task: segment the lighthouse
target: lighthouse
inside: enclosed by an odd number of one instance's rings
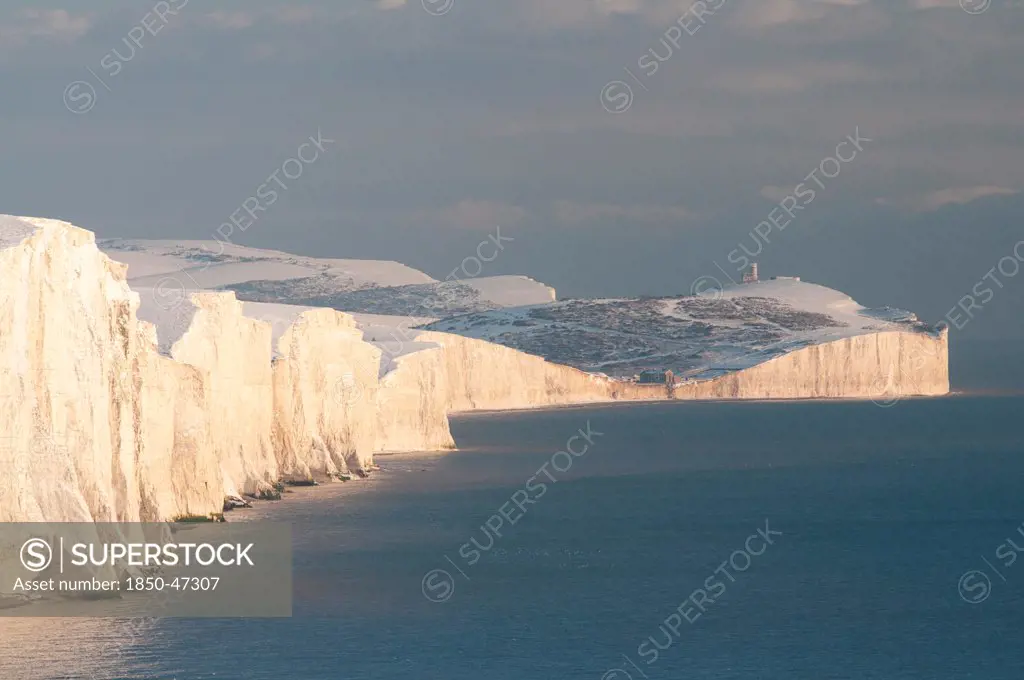
[[[757,263],[752,263],[748,272],[744,273],[743,278],[743,283],[754,283],[758,282],[758,267]]]

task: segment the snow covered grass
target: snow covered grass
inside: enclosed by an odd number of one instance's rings
[[[33,218],[26,218],[4,215],[0,215],[0,249],[10,248],[19,244],[38,229],[39,225],[34,223]]]
[[[185,240],[181,241],[108,239],[97,243],[112,259],[128,265],[129,285],[143,297],[140,317],[157,325],[160,349],[165,355],[188,328],[195,311],[188,297],[196,290],[232,291],[245,305],[246,315],[272,323],[275,342],[302,311],[316,307],[327,307],[356,315],[367,340],[382,348],[381,375],[393,369],[397,358],[436,345],[414,341],[417,326],[445,317],[512,306],[546,304],[555,300],[555,289],[524,276],[468,277],[462,280],[439,282],[424,273],[393,261],[316,258],[213,241]],[[12,230],[11,240],[21,232]]]
[[[912,313],[895,309],[869,310],[836,290],[796,280],[777,280],[740,285],[698,296],[630,299],[570,300],[549,304],[476,313],[434,322],[426,328],[498,343],[584,370],[625,378],[646,369],[671,370],[683,375],[705,374],[710,370],[732,370],[751,366],[802,347],[884,330],[927,330]]]
[[[251,248],[213,240],[147,240],[107,239],[99,242],[98,246],[113,259],[129,265],[129,281],[144,286],[151,286],[155,282],[145,280],[151,277],[172,275],[178,272],[186,274],[185,280],[195,279],[197,285],[188,287],[213,288],[259,280],[276,281],[322,276],[346,282],[349,289],[431,283],[435,280],[422,272],[393,261],[335,259],[309,257],[272,250]]]
[[[462,279],[461,283],[476,289],[482,298],[492,302],[499,307],[513,307],[548,303],[556,300],[556,291],[551,287],[525,276],[517,276],[508,275]]]
[[[839,291],[793,279],[782,279],[739,285],[697,296],[634,299],[556,300],[554,289],[524,276],[493,276],[441,282],[397,262],[315,258],[212,241],[135,241],[114,239],[99,243],[111,257],[128,263],[129,283],[144,296],[142,317],[158,325],[162,352],[181,334],[191,318],[187,301],[183,310],[154,311],[144,298],[149,296],[165,307],[176,291],[181,297],[196,289],[230,290],[246,303],[246,314],[271,322],[277,339],[304,308],[327,307],[354,314],[366,340],[382,349],[381,376],[395,369],[399,358],[437,345],[417,341],[418,327],[493,342],[591,372],[626,378],[646,369],[672,370],[684,376],[748,367],[803,347],[885,330],[928,330],[912,313],[892,308],[866,309]]]

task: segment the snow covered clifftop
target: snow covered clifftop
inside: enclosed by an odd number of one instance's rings
[[[239,300],[332,308],[345,312],[437,318],[504,307],[546,303],[555,300],[555,289],[524,276],[467,277],[457,281],[437,281],[424,273],[397,262],[387,261],[317,258],[239,246],[214,240],[200,241],[181,241],[108,239],[100,242],[100,247],[114,259],[129,265],[128,276],[132,288],[153,288],[164,298],[195,290],[222,290],[235,292]]]
[[[155,288],[162,284],[191,289],[216,289],[227,285],[253,281],[292,281],[319,280],[319,293],[345,292],[367,288],[435,283],[434,279],[419,271],[396,262],[386,261],[314,258],[270,250],[251,248],[213,240],[145,240],[105,239],[98,242],[99,247],[111,257],[129,266],[129,279],[135,287]]]
[[[117,263],[98,249],[92,233],[59,221],[0,216],[0,521],[149,521],[220,512],[226,495],[274,495],[278,480],[303,481],[370,471],[374,451],[436,450],[454,447],[447,416],[454,411],[521,408],[623,400],[847,397],[872,398],[945,394],[948,390],[947,337],[897,309],[867,310],[835,290],[789,281],[741,286],[714,296],[636,300],[554,301],[554,290],[521,276],[474,280],[473,296],[450,299],[448,286],[398,264],[300,258],[280,253],[225,247],[222,259],[202,260],[196,245],[160,243],[155,253],[123,242],[107,251],[130,262]],[[223,285],[275,280],[296,284],[286,291],[327,290],[328,297],[371,291],[375,305],[410,294],[417,318],[347,313],[315,306],[241,301]],[[472,305],[486,298],[489,310],[438,321],[418,305],[435,294],[448,306]],[[683,379],[667,384],[642,384],[601,374],[627,375],[641,367],[673,368]],[[425,298],[409,290],[434,286]]]
[[[316,259],[209,242],[106,241],[101,244],[112,256],[133,262],[128,279],[155,285],[154,270],[163,275],[157,294],[166,298],[184,287],[217,287],[234,291],[240,299],[328,307],[353,312],[364,339],[380,351],[377,451],[452,447],[446,415],[449,411],[518,408],[629,399],[858,397],[887,399],[889,395],[934,395],[948,392],[946,335],[919,322],[912,313],[890,308],[866,309],[838,291],[788,278],[749,284],[697,296],[651,299],[557,301],[554,290],[527,277],[497,276],[442,283],[395,263]],[[672,385],[641,385],[630,379],[643,370],[674,371],[677,382]],[[295,320],[277,318],[275,338]]]
[[[799,349],[855,336],[891,331],[928,334],[937,339],[938,331],[920,323],[912,313],[890,309],[868,310],[841,292],[817,285],[789,279],[743,284],[697,296],[632,299],[570,300],[545,305],[488,311],[441,320],[424,328],[493,342],[592,372],[627,378],[644,370],[671,371],[690,378],[713,377],[716,372],[746,368]]]

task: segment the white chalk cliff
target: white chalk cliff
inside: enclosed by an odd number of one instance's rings
[[[137,519],[141,516],[133,372],[137,347],[136,311],[139,299],[126,285],[124,267],[98,253],[91,233],[55,221],[0,218],[0,443],[4,474],[0,475],[0,521],[112,521]]]
[[[282,476],[288,480],[302,481],[354,472],[363,473],[372,466],[372,454],[377,444],[377,404],[379,349],[364,341],[351,316],[327,309],[303,310],[275,341],[276,357],[273,363],[273,382],[275,415],[273,441]],[[252,317],[272,321],[288,310],[288,306],[257,303],[244,303],[245,313]]]
[[[411,328],[397,320],[305,306],[238,301],[234,293],[179,284],[185,270],[192,281],[216,274],[217,282],[237,283],[240,269],[253,280],[330,278],[331,286],[373,290],[375,276],[393,277],[402,286],[419,285],[425,276],[394,262],[361,267],[354,261],[277,257],[268,275],[246,250],[210,273],[169,243],[162,254],[136,247],[107,251],[133,261],[125,266],[99,250],[92,233],[55,220],[0,217],[0,516],[0,521],[151,521],[221,512],[225,496],[271,495],[278,480],[302,482],[371,471],[374,453],[453,448],[448,413],[484,409],[515,409],[583,403],[669,399],[876,398],[948,393],[947,333],[873,318],[861,323],[865,310],[823,293],[844,324],[726,360],[721,357],[675,384],[647,385],[597,374],[472,336],[468,329],[487,326],[467,324],[459,334]],[[553,290],[514,276],[515,291],[503,297],[498,277],[479,286],[490,299],[547,309]],[[501,314],[526,315],[520,308],[491,312],[501,328],[530,328],[503,321]],[[133,282],[129,266],[145,271]]]

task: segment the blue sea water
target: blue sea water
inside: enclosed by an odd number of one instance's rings
[[[102,668],[98,677],[261,680],[273,678],[370,680],[683,679],[1020,680],[1024,675],[1024,555],[1007,565],[1007,539],[1024,548],[1024,398],[955,397],[904,401],[883,409],[869,402],[687,403],[587,408],[459,417],[452,424],[459,452],[381,457],[382,470],[370,480],[303,490],[281,503],[263,505],[254,515],[293,523],[295,534],[295,614],[283,620],[161,620],[143,637],[105,656],[80,640],[75,662],[52,677],[83,677]],[[569,443],[579,457],[554,455],[589,424],[590,436]]]

